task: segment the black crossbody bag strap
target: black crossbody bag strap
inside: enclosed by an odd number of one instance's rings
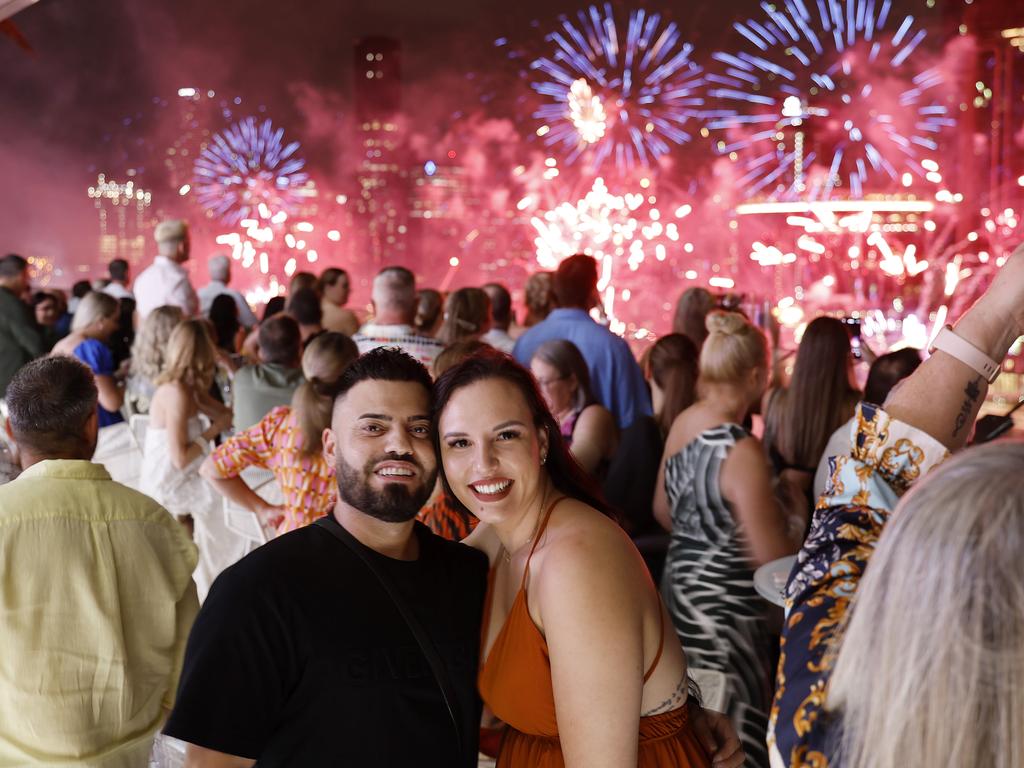
[[[315,524],[333,535],[357,555],[374,575],[391,599],[408,626],[429,664],[442,695],[458,740],[459,754],[463,754],[464,744],[458,719],[455,709],[456,698],[447,670],[430,637],[399,592],[388,575],[381,570],[365,553],[351,534],[340,525],[330,514],[315,521]]]

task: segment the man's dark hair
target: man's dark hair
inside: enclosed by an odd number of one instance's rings
[[[491,306],[492,322],[495,327],[502,330],[507,330],[511,322],[511,315],[512,301],[511,294],[505,286],[499,283],[488,283],[481,287],[491,300]]]
[[[51,301],[59,305],[57,297],[55,295],[42,291],[38,291],[33,294],[31,303],[34,308],[45,302]]]
[[[293,275],[289,284],[288,295],[290,296],[300,290],[307,288],[317,289],[318,285],[318,278],[313,273],[301,271]]]
[[[567,258],[560,263],[554,275],[552,289],[559,307],[567,307],[589,309],[598,281],[597,263],[592,257],[584,254],[577,254]]]
[[[333,267],[329,267],[322,272],[318,280],[318,287],[321,294],[324,292],[325,287],[335,285],[341,277],[349,278],[348,273],[344,269]]]
[[[283,296],[274,296],[269,299],[265,305],[262,317],[262,321],[264,322],[274,315],[285,311],[287,299]]]
[[[320,325],[322,321],[322,309],[319,294],[311,288],[303,288],[298,290],[288,299],[287,312],[294,317],[300,325]]]
[[[6,254],[0,261],[0,278],[12,278],[17,277],[28,268],[28,263],[26,259],[16,254]]]
[[[378,347],[362,355],[347,367],[332,389],[332,393],[336,401],[343,396],[358,383],[367,380],[417,383],[423,386],[427,392],[431,393],[433,383],[429,373],[423,364],[404,351],[396,347]]]
[[[72,296],[76,298],[82,298],[93,290],[91,284],[88,280],[80,280],[73,284],[72,289]]]
[[[85,433],[86,423],[97,410],[98,394],[91,369],[73,358],[61,355],[37,359],[23,366],[15,375],[8,386],[5,395],[11,429],[15,442],[37,456],[48,458],[90,458],[95,446]]]
[[[110,279],[116,281],[126,281],[128,276],[129,264],[125,259],[118,258],[110,262],[108,268]]]
[[[878,405],[882,405],[895,385],[915,371],[922,361],[919,350],[912,348],[905,348],[879,356],[871,366],[865,386],[863,399],[867,402]]]
[[[259,327],[258,336],[259,347],[261,360],[266,363],[290,366],[294,366],[299,359],[301,348],[301,335],[298,322],[291,316],[282,313],[273,316],[263,322]]]

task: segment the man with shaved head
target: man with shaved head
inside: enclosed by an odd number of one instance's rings
[[[371,322],[366,323],[354,337],[361,354],[381,346],[391,346],[400,348],[430,368],[434,360],[445,346],[435,339],[418,334],[413,326],[417,307],[417,297],[415,277],[411,271],[403,267],[396,266],[383,268],[373,280],[372,297],[375,314]]]

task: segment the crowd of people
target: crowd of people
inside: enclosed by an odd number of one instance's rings
[[[0,765],[147,766],[157,733],[181,741],[191,768],[263,765],[475,766],[482,751],[510,768],[573,766],[1010,766],[1023,764],[1016,685],[1024,659],[1023,446],[1012,441],[962,449],[999,365],[1024,328],[1024,247],[1011,257],[979,303],[937,337],[932,355],[907,348],[855,358],[849,324],[825,315],[808,322],[795,352],[782,349],[775,324],[763,327],[701,287],[681,292],[672,325],[640,351],[600,323],[595,259],[579,254],[515,287],[491,282],[443,293],[421,285],[405,266],[386,266],[373,279],[371,312],[348,307],[351,278],[338,266],[293,276],[286,294],[254,309],[231,284],[231,258],[217,254],[207,260],[209,283],[196,291],[186,268],[192,249],[186,222],[168,220],[155,228],[156,258],[133,281],[126,261],[113,261],[106,281],[32,292],[27,261],[14,254],[0,259],[0,382],[6,438],[0,444]],[[755,570],[794,555],[784,613],[755,589]],[[258,534],[242,535],[234,522],[241,511]]]

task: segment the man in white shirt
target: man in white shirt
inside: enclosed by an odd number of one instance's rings
[[[168,305],[180,307],[187,317],[195,316],[199,309],[198,297],[182,264],[189,259],[190,241],[188,223],[182,220],[169,220],[160,223],[155,229],[154,238],[158,247],[158,254],[151,266],[142,272],[135,281],[136,307],[140,322],[157,307]]]
[[[127,260],[119,258],[112,260],[108,266],[108,270],[110,277],[110,282],[103,288],[103,292],[119,300],[124,299],[130,299],[135,298],[128,286],[130,281],[130,266]]]
[[[383,268],[374,279],[372,294],[375,315],[372,321],[367,323],[352,337],[362,354],[381,346],[398,347],[428,367],[432,367],[434,359],[445,348],[442,343],[432,338],[420,335],[412,325],[417,305],[415,278],[412,272],[404,267],[396,266]]]
[[[231,262],[229,257],[223,254],[216,254],[208,260],[208,270],[210,282],[198,290],[198,296],[201,314],[208,316],[212,305],[217,296],[224,294],[229,295],[238,307],[240,324],[247,329],[253,328],[258,324],[258,320],[242,294],[236,290],[228,287],[231,279]]]

